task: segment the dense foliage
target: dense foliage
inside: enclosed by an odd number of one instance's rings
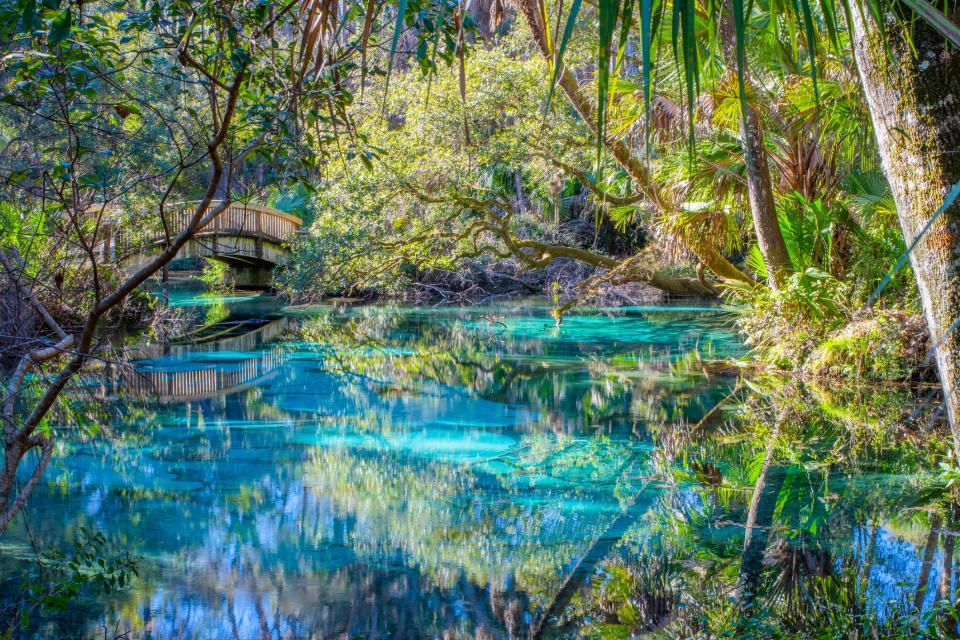
[[[418,291],[435,300],[480,300],[501,293],[494,274],[508,272],[515,292],[556,295],[564,308],[631,281],[672,294],[720,295],[743,307],[742,328],[768,361],[798,369],[827,335],[856,318],[883,281],[877,307],[895,309],[903,319],[919,313],[919,298],[909,265],[884,280],[906,248],[889,187],[884,178],[851,54],[832,46],[826,32],[815,42],[816,78],[810,74],[806,41],[786,42],[790,23],[771,28],[759,8],[751,17],[757,31],[747,47],[752,86],[747,105],[764,131],[777,232],[782,238],[788,272],[775,287],[758,286],[771,276],[755,231],[749,195],[749,172],[739,131],[740,103],[728,63],[716,48],[701,52],[701,91],[688,106],[684,76],[677,75],[668,40],[661,41],[651,80],[641,62],[642,45],[626,34],[608,97],[606,145],[598,158],[592,124],[562,99],[522,17],[506,18],[484,38],[476,37],[463,64],[426,77],[414,68],[398,71],[383,98],[349,106],[370,167],[363,171],[349,154],[327,164],[323,178],[313,184],[316,218],[275,279],[282,290],[300,301],[328,294],[410,295]],[[589,88],[596,43],[590,20],[582,20],[568,36],[563,66]],[[637,181],[633,164],[642,164],[660,199],[654,201]],[[918,352],[904,349],[895,355],[904,371]],[[649,78],[656,89],[647,112],[643,85]],[[564,263],[586,263],[587,271],[564,272]],[[382,80],[370,93],[385,92]],[[917,328],[904,319],[903,330]],[[590,104],[585,93],[573,96]]]

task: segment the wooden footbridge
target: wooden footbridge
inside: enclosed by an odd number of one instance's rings
[[[146,396],[165,404],[222,398],[256,385],[276,374],[286,358],[286,351],[274,342],[289,326],[286,317],[271,320],[222,322],[198,328],[174,343],[140,345],[124,354],[121,363],[107,365],[93,377],[86,379],[83,386],[99,398],[115,399],[123,395]],[[177,254],[177,258],[210,258],[229,265],[239,286],[259,288],[269,284],[272,268],[289,252],[288,245],[295,237],[302,223],[298,217],[268,207],[234,202],[199,230]],[[96,248],[100,259],[132,271],[167,242],[167,236],[146,230],[126,228],[117,208],[104,214],[100,208],[101,228]],[[191,213],[184,210],[167,219],[170,236],[186,228]],[[224,352],[224,358],[216,358],[215,352]]]
[[[234,268],[237,284],[241,286],[260,287],[268,285],[272,268],[289,252],[287,246],[295,237],[303,222],[300,218],[270,207],[235,202],[201,228],[195,235],[177,254],[177,259],[190,258],[211,258]],[[123,228],[118,224],[119,229],[108,231],[100,245],[101,252],[105,259],[118,263],[126,270],[132,270],[144,263],[168,240],[162,233],[146,234],[139,230]],[[170,235],[174,235],[186,227],[192,212],[181,210],[168,220]]]

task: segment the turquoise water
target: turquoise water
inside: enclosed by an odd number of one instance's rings
[[[839,427],[836,413],[773,431],[763,418],[784,389],[744,379],[732,361],[747,353],[730,329],[730,311],[722,308],[658,307],[577,310],[557,326],[542,303],[528,302],[490,307],[424,309],[336,305],[290,308],[271,298],[246,296],[217,299],[175,290],[170,302],[191,312],[197,325],[186,339],[155,347],[131,340],[127,365],[113,365],[88,374],[70,397],[79,412],[60,415],[61,448],[25,515],[2,542],[8,599],[17,591],[15,562],[31,557],[28,532],[39,545],[66,549],[82,526],[95,528],[138,558],[140,576],[130,587],[108,595],[88,594],[62,614],[37,612],[24,637],[103,637],[103,629],[146,638],[526,637],[572,576],[586,594],[609,578],[607,564],[646,565],[649,555],[675,558],[676,574],[667,587],[706,603],[745,575],[744,525],[755,486],[772,495],[754,515],[768,520],[759,586],[778,597],[769,559],[794,553],[797,545],[818,550],[819,568],[807,573],[840,573],[847,564],[873,559],[863,587],[874,617],[886,616],[887,601],[912,595],[926,533],[923,509],[903,518],[904,505],[918,503],[933,481],[880,422],[855,414],[856,427]],[[601,617],[587,594],[562,607],[581,631]],[[873,429],[855,442],[856,461],[849,458],[852,428]],[[938,548],[930,584],[950,562]],[[765,454],[774,459],[762,484],[757,480]],[[768,454],[771,439],[784,444]]]

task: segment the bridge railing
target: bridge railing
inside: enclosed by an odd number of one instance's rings
[[[230,369],[205,368],[178,370],[137,371],[123,376],[114,383],[108,395],[115,395],[121,390],[128,394],[157,397],[161,402],[182,401],[233,393],[278,370],[286,362],[287,352],[279,345],[234,364]]]
[[[297,217],[275,209],[258,205],[234,202],[200,229],[198,233],[225,233],[239,235],[245,234],[285,242],[292,241],[303,221]],[[177,233],[185,228],[193,211],[181,210],[176,217],[172,232]],[[213,202],[210,206],[217,206],[221,202]]]
[[[279,210],[264,206],[239,202],[233,202],[222,212],[199,229],[196,236],[201,237],[216,234],[260,238],[280,244],[293,241],[302,223],[300,218]],[[152,233],[139,229],[130,229],[120,225],[108,223],[101,226],[101,238],[97,240],[98,252],[106,258],[116,259],[151,245],[163,244],[164,237],[160,229]],[[190,206],[197,203],[185,202],[167,218],[169,235],[173,237],[187,226],[193,212]],[[212,201],[210,208],[220,205],[221,201]]]

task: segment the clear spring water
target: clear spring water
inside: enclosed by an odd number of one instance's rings
[[[128,345],[132,365],[103,367],[86,376],[70,396],[77,413],[61,416],[59,453],[25,513],[0,543],[6,600],[18,593],[17,565],[32,556],[31,544],[67,549],[81,526],[95,527],[139,558],[140,578],[130,587],[107,596],[89,594],[58,615],[36,611],[24,637],[241,638],[418,637],[526,637],[571,577],[585,590],[603,581],[603,559],[638,563],[653,548],[676,559],[671,587],[706,602],[732,590],[745,573],[743,531],[765,456],[771,456],[756,517],[765,530],[759,586],[777,603],[778,556],[796,566],[797,548],[816,550],[800,558],[808,574],[836,573],[871,560],[863,581],[866,606],[882,618],[890,600],[914,599],[927,530],[921,498],[933,483],[922,459],[861,408],[873,400],[840,401],[817,394],[818,418],[776,430],[779,447],[768,451],[772,430],[757,425],[785,391],[742,381],[736,367],[711,364],[745,355],[722,308],[674,307],[576,310],[558,328],[542,303],[426,309],[375,306],[283,307],[270,297],[203,297],[184,289],[170,299],[198,325],[186,337],[169,346]],[[562,608],[582,623],[592,615],[589,604],[570,602]],[[935,586],[946,562],[938,546],[929,576]]]

